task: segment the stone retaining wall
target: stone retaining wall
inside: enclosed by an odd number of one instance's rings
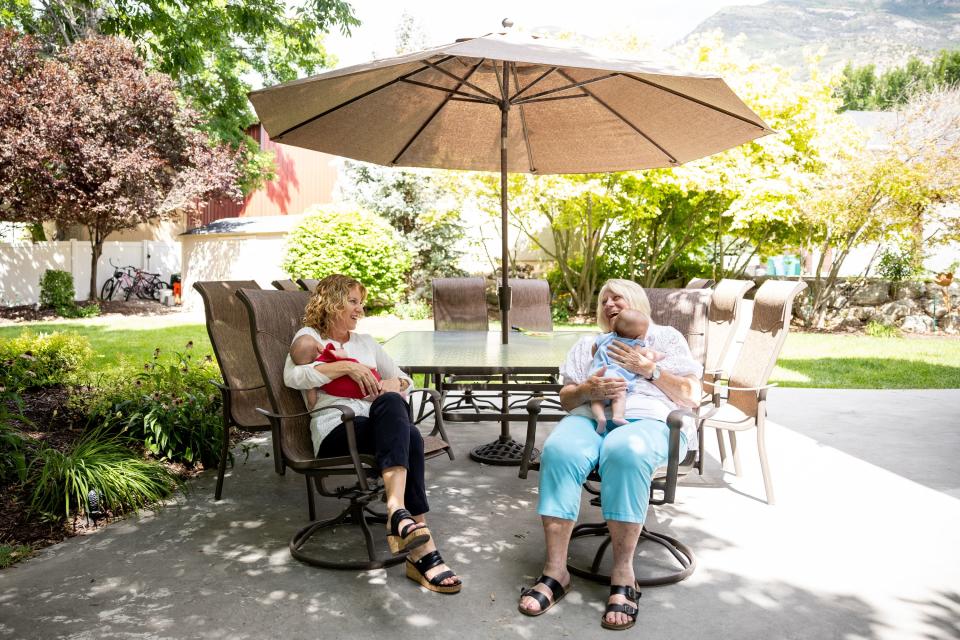
[[[942,287],[932,282],[910,282],[894,283],[885,280],[872,279],[865,281],[847,281],[839,284],[829,302],[825,328],[832,330],[842,329],[861,330],[871,321],[897,327],[906,332],[960,334],[960,284],[956,281],[948,287]],[[798,299],[794,307],[794,316],[800,319],[803,304],[810,292],[808,288]],[[809,286],[813,286],[812,280],[807,280]],[[757,278],[758,287],[761,279]]]

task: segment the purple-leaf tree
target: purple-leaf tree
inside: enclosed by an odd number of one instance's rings
[[[97,268],[104,241],[111,234],[143,223],[176,217],[196,202],[215,197],[240,198],[236,157],[226,145],[215,146],[197,127],[200,116],[179,97],[171,80],[161,73],[148,73],[129,42],[115,37],[97,37],[75,42],[54,58],[45,57],[38,43],[30,37],[0,29],[0,220],[34,223],[55,221],[60,225],[83,225],[88,231],[92,250],[90,299],[97,297]]]

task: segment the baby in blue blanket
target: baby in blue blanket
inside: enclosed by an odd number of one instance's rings
[[[612,342],[618,341],[632,348],[637,347],[644,348],[642,352],[644,356],[653,360],[662,360],[664,355],[646,348],[645,338],[649,325],[649,317],[635,310],[625,309],[614,318],[611,332],[598,336],[593,347],[594,358],[591,367],[591,372],[606,367],[603,377],[621,378],[627,381],[627,390],[610,401],[613,424],[622,425],[628,422],[625,418],[626,395],[635,391],[640,375],[626,369],[610,357],[608,348]],[[591,400],[591,410],[597,423],[597,432],[602,434],[606,431],[605,400]]]

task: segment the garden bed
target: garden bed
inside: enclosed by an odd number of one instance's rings
[[[164,315],[180,313],[182,308],[178,306],[165,306],[155,301],[149,300],[131,299],[130,301],[118,300],[100,301],[101,316],[115,315],[132,316],[145,316]],[[21,305],[19,306],[0,306],[0,322],[5,320],[16,323],[26,323],[42,321],[63,320],[53,308],[39,308],[35,305]],[[81,301],[78,306],[82,307],[88,304]]]

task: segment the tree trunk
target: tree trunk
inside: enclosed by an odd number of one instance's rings
[[[90,287],[88,300],[93,301],[97,300],[98,296],[97,284],[98,266],[99,259],[102,254],[103,240],[105,239],[101,235],[98,230],[88,227],[90,235],[91,253]]]

